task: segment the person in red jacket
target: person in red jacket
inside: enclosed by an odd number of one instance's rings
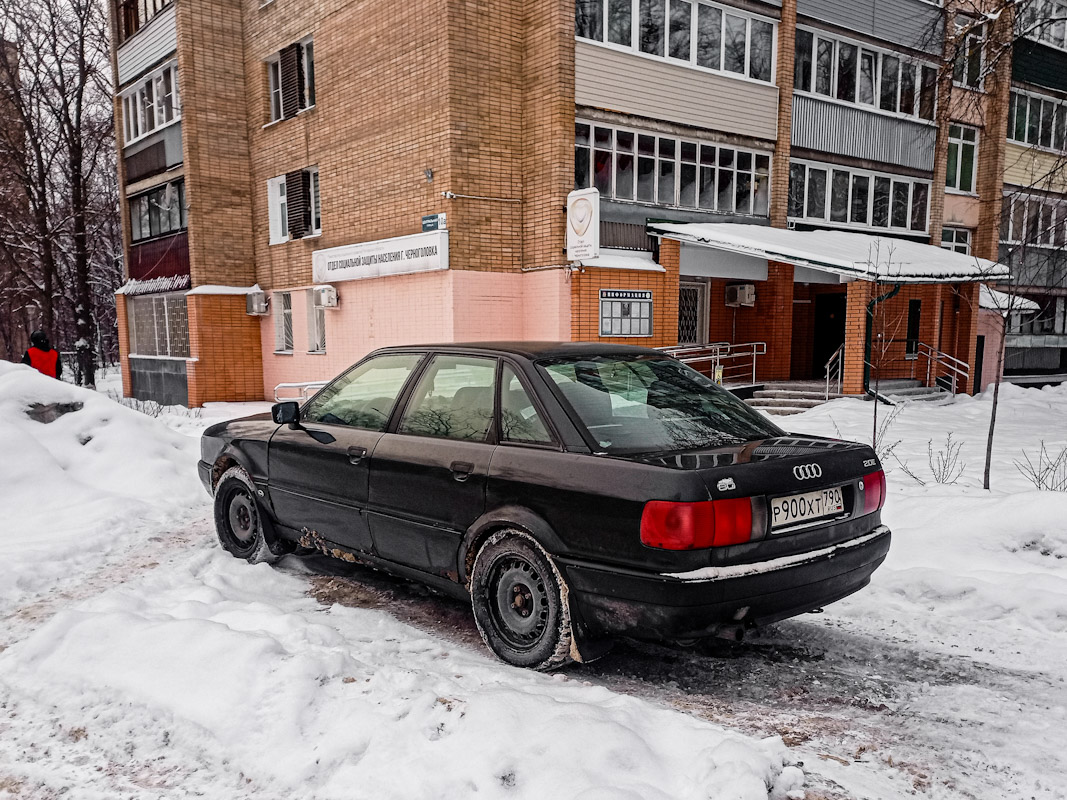
[[[43,330],[37,330],[32,333],[30,337],[31,346],[22,359],[22,363],[32,366],[43,374],[58,379],[62,376],[62,362],[57,351],[52,348],[48,338]]]

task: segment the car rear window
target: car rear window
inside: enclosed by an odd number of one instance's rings
[[[701,374],[673,359],[652,357],[583,356],[541,360],[538,365],[557,387],[602,451],[613,453],[636,453],[678,451],[729,445],[784,435],[782,431],[760,414]]]

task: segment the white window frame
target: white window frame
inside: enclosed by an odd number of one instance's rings
[[[310,222],[309,228],[307,236],[314,236],[322,234],[321,209],[320,184],[320,176],[318,167],[309,167],[306,171],[308,175]]]
[[[947,158],[952,161],[952,146],[956,145],[955,158],[955,173],[956,181],[955,185],[949,183],[949,169],[946,167],[946,191],[950,193],[977,196],[977,169],[978,161],[979,131],[975,127],[956,122],[951,122],[949,127],[948,152]],[[964,161],[963,155],[965,147],[973,150],[971,161],[971,173],[969,177],[970,189],[962,188],[962,169]],[[967,132],[973,133],[973,141],[969,141],[964,137]],[[954,135],[954,129],[958,129],[959,135]]]
[[[1060,154],[1067,152],[1067,101],[1046,95],[1019,89],[1013,87],[1010,94],[1007,139],[1017,144],[1045,152]],[[1050,145],[1041,145],[1041,139],[1045,129],[1043,122],[1045,105],[1052,106],[1052,130],[1050,134]],[[1031,106],[1036,101],[1039,105],[1036,141],[1029,141],[1030,126],[1029,121]],[[1020,105],[1025,105],[1022,139],[1015,137]]]
[[[890,231],[918,237],[929,233],[930,219],[930,206],[933,188],[931,181],[902,175],[864,170],[823,162],[801,159],[791,159],[790,166],[801,165],[806,168],[804,194],[802,201],[802,216],[789,214],[788,219],[792,221],[829,227],[874,232]],[[844,172],[849,175],[848,213],[849,221],[845,222],[831,220],[833,171]],[[826,187],[824,203],[824,217],[808,217],[808,191],[811,185],[808,173],[811,169],[826,171]],[[875,226],[873,223],[876,178],[891,180],[887,226]],[[867,222],[862,224],[851,221],[854,180],[856,176],[868,178],[866,214]],[[894,184],[908,183],[908,198],[907,205],[908,221],[906,226],[902,227],[892,225],[892,209]],[[927,186],[924,225],[922,229],[911,228],[916,184]]]
[[[1056,49],[1067,51],[1067,0],[1033,0],[1022,6],[1022,12],[1018,16],[1016,27],[1018,33],[1031,40],[1040,42]],[[1046,20],[1056,20],[1048,25]]]
[[[268,90],[268,118],[271,123],[284,119],[284,103],[282,90],[281,67],[280,54],[276,54],[267,60]]]
[[[945,226],[942,230],[941,248],[955,252],[970,255],[972,238],[970,229],[950,226]]]
[[[985,28],[984,23],[966,34],[963,53],[956,55],[958,59],[962,58],[963,66],[962,70],[963,80],[956,80],[956,65],[961,62],[957,60],[953,65],[953,86],[960,88],[970,90],[982,91],[985,83],[984,71],[986,62],[985,55]],[[971,50],[977,43],[979,60],[978,71],[978,82],[975,86],[967,82],[967,77]],[[957,35],[961,34],[964,27],[957,22]]]
[[[937,93],[935,84],[933,114],[929,119],[920,115],[922,104],[923,67],[937,71],[937,65],[932,62],[910,58],[901,52],[874,47],[866,43],[829,33],[820,29],[798,24],[797,31],[812,34],[812,53],[811,82],[809,87],[796,87],[794,82],[793,91],[797,94],[847,106],[862,108],[871,112],[936,126],[937,108]],[[839,50],[843,44],[857,49],[855,83],[857,96],[852,100],[838,99],[839,69]],[[895,96],[895,111],[881,108],[881,89],[884,59],[888,56],[897,59],[898,63]],[[819,40],[831,45],[831,70],[830,93],[826,94],[816,91]],[[873,103],[859,102],[859,92],[862,57],[864,53],[872,54],[875,59]],[[904,69],[912,69],[914,77],[914,100],[912,112],[900,111],[902,76]]]
[[[1000,243],[1012,245],[1024,245],[1029,248],[1061,249],[1067,246],[1067,202],[1037,195],[1006,192],[1003,199]],[[1034,219],[1038,227],[1033,237],[1027,238],[1027,230]],[[1018,230],[1020,222],[1023,230]]]
[[[151,134],[181,121],[181,103],[177,61],[172,61],[138,79],[135,85],[121,93],[123,121],[123,140],[127,146],[146,137]],[[164,79],[169,73],[172,87],[169,95],[164,90]],[[150,108],[152,120],[149,125],[148,114]],[[169,109],[166,101],[169,96],[170,100]],[[166,119],[169,110],[171,119]]]
[[[286,177],[282,175],[267,180],[269,221],[269,241],[271,245],[283,243],[289,241],[288,218],[286,195]]]
[[[274,320],[275,340],[275,347],[274,352],[280,354],[292,354],[294,350],[294,335],[292,319],[292,293],[288,291],[278,291],[272,293],[272,304]]]
[[[307,289],[307,298],[308,353],[321,354],[326,352],[325,307],[318,303],[319,293],[316,289]]]
[[[300,99],[300,111],[306,111],[315,107],[315,102],[309,98],[315,95],[315,73],[314,42],[313,35],[298,41],[301,66],[304,77],[303,95]],[[312,55],[308,57],[309,50]]]
[[[681,59],[670,56],[670,0],[657,0],[664,5],[664,34],[662,55],[643,52],[640,48],[640,0],[631,0],[631,37],[629,46],[607,41],[609,0],[601,0],[602,39],[591,39],[576,35],[578,41],[633,54],[639,56],[745,81],[750,81],[763,85],[775,85],[777,73],[778,20],[738,8],[704,0],[678,0],[691,4],[689,59]],[[720,20],[720,39],[719,70],[697,64],[698,17],[698,7],[703,5],[717,9],[723,14]],[[745,59],[744,74],[723,69],[726,14],[745,20]],[[751,61],[752,23],[754,19],[771,25],[770,64],[770,77],[766,80],[750,77]]]
[[[679,137],[631,127],[599,122],[578,118],[575,125],[587,125],[590,129],[588,186],[595,185],[595,155],[597,151],[606,152],[603,147],[598,147],[595,141],[595,128],[611,130],[611,188],[602,197],[619,202],[693,209],[738,216],[751,216],[762,219],[768,217],[771,179],[771,153],[747,148],[739,148],[695,137]],[[633,156],[634,192],[632,197],[618,197],[617,163],[619,154]],[[637,199],[637,180],[639,159],[653,158],[655,162],[653,180],[654,200]],[[717,199],[718,173],[723,170],[733,173],[734,201],[730,209],[719,210]],[[680,176],[684,165],[696,167],[695,205],[682,204]],[[711,168],[716,188],[716,208],[700,205],[701,170]],[[674,196],[665,199],[660,196],[660,169],[663,162],[674,163]],[[736,211],[737,175],[749,179],[749,209]],[[655,140],[656,156],[639,155],[639,136],[652,136]],[[618,132],[630,134],[635,138],[632,152],[618,150]],[[765,187],[768,210],[763,213],[756,212],[757,184]],[[660,156],[659,140],[670,140],[674,142],[674,157]],[[714,165],[705,165],[700,162],[701,148],[714,148]],[[695,161],[682,157],[682,143],[696,146],[697,152]],[[720,165],[720,155],[723,150],[731,152],[730,165]],[[739,169],[740,156],[746,156],[749,163],[748,169]],[[766,164],[765,172],[758,166],[761,161]]]

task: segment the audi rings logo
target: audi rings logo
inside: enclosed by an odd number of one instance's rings
[[[799,480],[804,480],[818,478],[822,476],[822,468],[816,463],[800,465],[793,468],[793,475]]]

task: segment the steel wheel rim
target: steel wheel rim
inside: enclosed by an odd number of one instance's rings
[[[530,650],[540,642],[548,628],[549,606],[548,592],[544,579],[537,568],[525,559],[512,555],[497,560],[491,569],[488,587],[488,597],[490,614],[499,635],[512,647],[518,650]]]
[[[238,544],[247,545],[253,541],[255,536],[255,515],[252,506],[252,499],[247,493],[236,489],[231,495],[227,503],[227,524],[231,535]]]

